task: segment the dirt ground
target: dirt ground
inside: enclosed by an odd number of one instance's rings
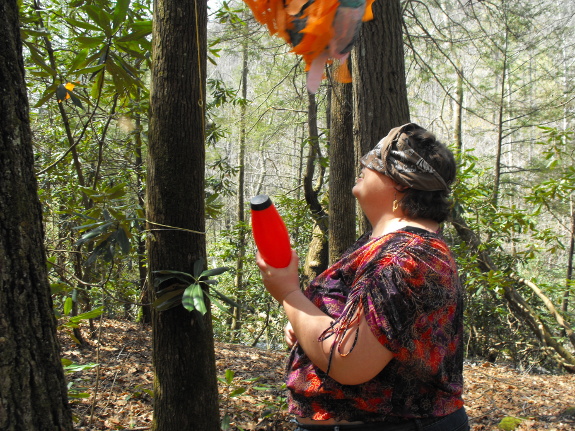
[[[152,423],[152,398],[151,329],[128,321],[103,320],[100,341],[91,340],[88,347],[78,348],[66,334],[61,335],[63,357],[77,364],[97,363],[101,366],[67,374],[72,387],[90,396],[73,401],[72,407],[77,430],[116,430],[120,429],[149,430]],[[499,430],[498,423],[509,415],[524,420],[515,430],[575,430],[575,375],[527,374],[501,364],[466,362],[464,373],[466,385],[464,398],[473,431]],[[228,430],[281,431],[294,429],[283,403],[282,379],[286,353],[221,343],[216,343],[217,368],[220,379],[220,408],[223,421],[229,424]]]

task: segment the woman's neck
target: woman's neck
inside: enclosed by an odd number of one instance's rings
[[[395,231],[408,226],[416,227],[433,232],[437,232],[439,229],[439,224],[433,220],[429,219],[412,219],[405,217],[383,217],[375,223],[372,223],[372,230],[371,237],[379,237],[391,232]]]

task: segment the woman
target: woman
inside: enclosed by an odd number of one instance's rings
[[[298,430],[394,430],[457,431],[470,429],[462,401],[463,335],[463,307],[462,290],[453,256],[439,233],[440,225],[448,215],[450,186],[455,180],[455,161],[450,151],[429,132],[412,123],[394,129],[371,151],[361,159],[362,172],[352,191],[372,227],[371,232],[363,236],[333,265],[313,280],[303,293],[299,287],[297,255],[293,251],[291,264],[285,269],[271,268],[258,254],[256,258],[266,288],[283,306],[289,321],[285,339],[293,346],[287,368],[288,399],[290,411],[297,416]]]

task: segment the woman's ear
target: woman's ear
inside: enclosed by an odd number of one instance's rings
[[[402,193],[406,192],[409,188],[409,187],[402,185],[401,185],[398,183],[396,183],[396,185],[394,187],[396,191]]]

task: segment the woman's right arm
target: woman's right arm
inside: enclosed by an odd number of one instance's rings
[[[287,267],[279,269],[271,267],[257,253],[256,260],[262,274],[262,279],[266,288],[283,306],[296,338],[299,344],[312,362],[326,373],[329,367],[331,377],[342,384],[353,385],[367,382],[377,375],[388,363],[393,357],[393,353],[383,346],[371,331],[363,314],[359,315],[359,334],[355,342],[355,330],[349,330],[340,347],[343,355],[337,351],[332,352],[333,337],[320,341],[322,334],[329,328],[333,321],[331,317],[324,313],[307,298],[299,288],[299,279],[297,271],[298,263],[297,253],[293,252],[291,264]]]

